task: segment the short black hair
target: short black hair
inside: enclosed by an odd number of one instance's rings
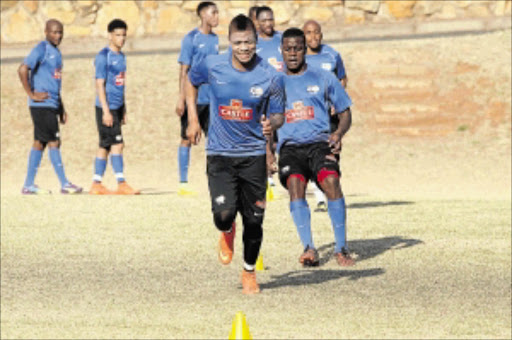
[[[248,13],[248,17],[250,18],[254,15],[256,14],[256,18],[257,16],[257,12],[259,8],[259,6],[253,6],[249,8]]]
[[[301,29],[294,27],[290,28],[289,28],[283,32],[281,41],[281,45],[283,43],[285,38],[291,38],[302,37],[305,45],[305,36],[304,32]]]
[[[127,30],[128,26],[127,26],[126,22],[120,19],[114,19],[109,23],[107,28],[109,33],[113,32],[116,29],[123,29]]]
[[[257,8],[256,13],[256,18],[259,18],[260,14],[267,11],[271,12],[273,15],[273,11],[270,7],[266,6],[261,6]]]
[[[217,5],[213,2],[209,1],[203,1],[198,4],[196,11],[197,15],[200,16],[201,11],[206,8],[211,6],[215,6]]]
[[[253,31],[255,37],[257,37],[256,29],[254,25],[254,24],[250,18],[242,14],[240,14],[235,17],[234,17],[230,23],[229,27],[228,36],[231,36],[232,32],[244,31],[251,30]]]

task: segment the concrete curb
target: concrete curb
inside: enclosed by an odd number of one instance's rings
[[[444,36],[455,36],[467,34],[480,34],[500,30],[512,29],[512,17],[507,15],[502,17],[453,20],[445,20],[418,22],[388,23],[357,25],[353,25],[342,27],[331,27],[326,25],[323,29],[325,42],[329,43],[386,40],[417,39]],[[179,52],[182,35],[173,34],[173,35],[132,38],[127,41],[124,51],[129,55],[137,55],[155,53],[162,53],[167,54]],[[98,51],[106,45],[106,40],[99,38],[87,38],[74,39],[64,39],[60,48],[66,59],[94,57]],[[1,63],[19,63],[36,43],[29,44],[17,44],[9,45],[5,44],[1,48]],[[220,47],[224,49],[228,45],[227,36],[220,36]]]

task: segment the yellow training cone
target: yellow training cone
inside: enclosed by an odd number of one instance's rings
[[[245,314],[241,311],[236,314],[234,320],[233,318],[232,328],[231,332],[229,336],[229,340],[246,339],[252,339],[246,320]]]
[[[274,188],[275,187],[271,186],[267,183],[266,200],[267,202],[271,202],[275,200],[274,189]]]
[[[256,271],[264,271],[265,269],[263,262],[262,254],[260,253],[257,259],[255,266]]]

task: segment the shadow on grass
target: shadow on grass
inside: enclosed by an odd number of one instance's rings
[[[165,191],[159,190],[155,188],[142,188],[144,189],[140,189],[140,195],[167,195],[176,194],[176,191]]]
[[[309,269],[292,271],[284,274],[271,276],[271,281],[259,285],[263,289],[270,289],[288,286],[297,286],[317,284],[321,284],[328,281],[337,280],[343,278],[347,278],[350,280],[356,280],[373,276],[382,275],[385,271],[381,268],[374,268],[376,269],[354,270],[346,270],[342,269],[338,270],[321,270]]]
[[[419,244],[423,244],[423,241],[416,239],[410,239],[399,236],[392,236],[376,239],[372,239],[348,241],[348,247],[351,252],[356,254],[358,262],[372,258],[392,249],[394,250],[408,248]],[[320,265],[324,264],[333,258],[334,252],[334,248],[335,242],[321,246],[318,250],[320,255]]]
[[[357,203],[353,203],[348,205],[347,208],[352,209],[372,208],[376,207],[391,206],[408,205],[413,204],[415,203],[411,201],[390,201],[386,202],[371,202]]]

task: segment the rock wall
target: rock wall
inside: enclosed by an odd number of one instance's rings
[[[200,1],[173,0],[169,1],[132,0],[122,1],[81,0],[77,1],[11,1],[1,0],[1,43],[17,43],[35,41],[43,39],[43,29],[45,21],[51,18],[56,18],[64,24],[66,37],[105,37],[107,23],[114,18],[122,18],[128,23],[128,36],[154,36],[187,32],[198,24],[198,19],[194,11]],[[359,25],[367,23],[392,22],[405,20],[428,21],[443,19],[503,17],[511,15],[511,0],[466,0],[450,1],[412,0],[392,1],[388,0],[374,1],[346,0],[301,0],[285,1],[227,0],[217,2],[220,13],[220,24],[216,31],[221,34],[226,34],[228,24],[232,17],[240,13],[247,13],[249,6],[266,4],[273,8],[278,27],[299,26],[306,20],[314,19],[325,25]]]

